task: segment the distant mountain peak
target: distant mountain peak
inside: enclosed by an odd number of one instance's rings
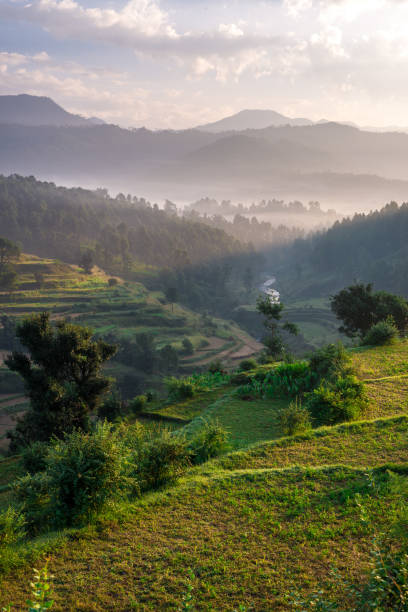
[[[311,120],[304,118],[291,118],[281,114],[273,110],[265,109],[244,109],[233,115],[224,118],[218,121],[198,126],[197,130],[215,133],[233,131],[243,131],[247,129],[263,129],[269,127],[276,127],[285,125],[298,126],[314,125]]]
[[[27,94],[19,94],[17,95],[6,95],[0,96],[0,123],[5,124],[15,124],[28,126],[83,127],[103,124],[102,120],[95,118],[88,119],[78,115],[70,113],[64,109],[49,97],[41,96],[35,96]]]

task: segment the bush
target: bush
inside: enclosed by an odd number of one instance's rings
[[[20,511],[10,506],[7,510],[0,512],[0,548],[13,544],[26,536],[25,528],[26,522],[24,515]]]
[[[279,420],[281,429],[284,435],[288,436],[303,433],[311,428],[311,422],[309,410],[302,405],[301,402],[296,399],[296,401],[292,402],[279,413]]]
[[[367,406],[367,402],[364,391],[364,385],[353,376],[348,376],[343,378],[338,378],[334,383],[322,382],[319,387],[306,395],[306,406],[312,417],[314,424],[318,426],[325,425],[331,425],[352,420],[358,418]]]
[[[372,326],[363,339],[362,344],[370,346],[379,346],[389,344],[393,342],[398,336],[398,330],[394,323],[392,319],[387,319],[376,324]]]
[[[118,393],[111,393],[105,400],[98,408],[98,417],[102,420],[106,420],[110,422],[115,421],[119,417],[123,416],[125,412],[125,407],[123,401]]]
[[[185,355],[192,355],[194,352],[194,347],[192,343],[189,339],[190,338],[184,338],[182,342],[182,353]]]
[[[181,400],[188,399],[194,396],[195,392],[194,385],[190,382],[188,380],[178,379],[174,377],[170,377],[164,380],[167,386],[168,396],[169,401],[176,401]]]
[[[317,383],[324,379],[330,380],[342,375],[351,373],[351,360],[342,343],[340,342],[336,344],[330,344],[320,349],[313,353],[310,359],[309,364],[311,371],[315,374]]]
[[[223,365],[220,359],[216,359],[210,363],[208,368],[208,372],[212,374],[219,373],[224,373],[224,370]]]
[[[205,462],[219,455],[227,450],[228,434],[227,432],[218,422],[204,421],[202,428],[194,439],[190,442],[189,447],[191,454],[192,463],[197,465]]]
[[[109,287],[114,287],[118,285],[118,281],[117,279],[112,277],[108,279],[108,283]]]
[[[240,362],[239,366],[239,370],[242,371],[248,371],[256,369],[257,365],[257,363],[255,359],[251,358],[250,359],[246,359]]]
[[[31,475],[43,471],[46,467],[46,458],[48,454],[49,449],[49,445],[46,443],[37,441],[28,446],[23,449],[22,454],[22,460],[24,469]]]
[[[120,494],[126,484],[123,472],[124,450],[117,436],[109,425],[100,423],[92,433],[84,433],[76,430],[61,440],[56,440],[50,444],[45,471],[31,476],[27,475],[16,482],[14,489],[17,500],[22,503],[30,524],[34,528],[52,521],[57,528],[75,524],[80,524],[97,512],[110,500]]]
[[[37,532],[42,528],[48,525],[51,520],[50,495],[50,484],[49,479],[45,471],[30,475],[28,474],[16,480],[13,484],[13,494],[14,498],[21,508],[25,515],[28,529],[32,532]]]
[[[146,403],[147,403],[147,399],[146,395],[141,395],[134,397],[129,403],[129,407],[132,413],[136,415],[141,413],[145,407]]]
[[[136,452],[134,458],[136,469],[135,476],[138,481],[141,492],[159,488],[174,483],[182,474],[190,463],[190,452],[184,438],[180,436],[176,436],[167,430],[162,430],[159,435],[155,436],[149,440],[144,440],[141,446]]]
[[[76,431],[66,436],[64,440],[55,441],[51,446],[47,461],[46,473],[50,480],[51,506],[57,524],[61,525],[82,523],[93,514],[101,510],[108,501],[119,495],[124,486],[123,471],[123,450],[110,425],[102,424],[97,426],[94,432],[88,434]]]
[[[263,388],[265,395],[269,396],[280,395],[295,397],[313,389],[316,381],[316,376],[310,368],[308,364],[304,362],[296,362],[294,363],[282,364],[269,372],[266,376],[263,383]]]
[[[251,380],[245,372],[238,372],[231,377],[231,383],[234,385],[245,385],[251,381]]]

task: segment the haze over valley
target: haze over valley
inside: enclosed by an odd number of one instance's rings
[[[178,612],[408,612],[408,83],[408,0],[19,0],[0,0],[0,607],[1,611]]]

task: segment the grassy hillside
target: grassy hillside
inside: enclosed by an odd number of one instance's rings
[[[37,312],[49,311],[53,320],[67,317],[76,322],[93,327],[96,336],[108,336],[114,342],[120,344],[125,339],[133,339],[139,332],[146,332],[152,335],[157,350],[168,344],[181,352],[183,339],[188,338],[194,347],[193,355],[186,356],[180,355],[181,370],[187,372],[207,367],[212,360],[220,358],[227,367],[235,365],[242,359],[260,350],[262,346],[232,322],[201,315],[179,304],[168,304],[163,293],[150,291],[140,282],[126,282],[116,277],[117,284],[110,287],[108,275],[96,267],[91,274],[85,274],[80,268],[57,261],[24,254],[17,265],[18,283],[12,294],[0,293],[0,313],[20,319]],[[0,345],[0,451],[7,449],[6,431],[13,427],[15,417],[22,413],[27,406],[19,379],[10,373],[2,362],[9,351]],[[113,361],[106,366],[107,373],[115,378],[120,385],[126,376],[142,378],[152,385],[160,384],[162,377],[155,374],[148,376],[121,362]],[[133,394],[138,394],[137,387]]]
[[[408,476],[408,407],[405,383],[408,341],[401,341],[389,347],[351,351],[361,379],[366,379],[371,404],[366,420],[313,430],[307,434],[281,438],[276,414],[286,400],[241,400],[230,385],[210,389],[186,401],[153,406],[151,411],[186,421],[187,433],[196,427],[202,416],[216,418],[230,430],[233,451],[200,467],[192,468],[175,487],[145,496],[133,503],[113,507],[92,526],[71,532],[63,542],[40,539],[32,550],[48,552],[50,567],[55,576],[55,610],[182,610],[183,597],[192,586],[193,610],[292,610],[294,590],[306,594],[322,588],[342,603],[345,587],[338,581],[329,588],[329,567],[336,567],[350,579],[359,582],[367,567],[373,534],[370,525],[362,519],[362,505],[379,531],[386,528],[401,502],[395,487],[382,484],[389,468],[397,470],[406,488]],[[12,601],[18,610],[28,596],[29,565],[25,565],[0,580],[0,606]],[[6,504],[9,493],[3,487],[21,471],[18,458],[0,461],[0,503]],[[385,404],[383,384],[392,380],[394,393]]]

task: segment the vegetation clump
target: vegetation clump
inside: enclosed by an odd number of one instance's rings
[[[317,426],[326,425],[332,425],[343,422],[356,419],[363,413],[366,408],[368,403],[365,395],[363,383],[359,381],[355,376],[349,376],[342,378],[337,378],[334,382],[326,381],[322,381],[318,387],[305,395],[305,406],[309,411],[314,424]]]
[[[93,432],[74,431],[60,440],[55,440],[50,444],[46,460],[45,470],[32,476],[25,476],[18,480],[15,486],[15,493],[17,501],[21,502],[23,510],[31,519],[31,523],[39,529],[44,518],[57,527],[81,524],[100,511],[108,501],[120,495],[123,491],[126,483],[123,466],[124,458],[123,450],[117,435],[108,424],[98,424]]]
[[[300,401],[297,399],[291,402],[288,406],[282,409],[279,414],[279,420],[282,433],[286,436],[290,436],[303,433],[311,429],[311,422],[310,413],[308,409],[302,405]]]
[[[18,422],[16,428],[8,435],[11,439],[10,450],[15,451],[34,441],[47,441],[53,436],[61,437],[76,429],[87,430],[89,426],[88,415],[97,405],[101,396],[110,388],[111,380],[101,374],[101,366],[116,353],[116,347],[101,340],[93,341],[91,329],[63,321],[58,321],[54,327],[47,312],[28,318],[17,327],[17,336],[27,352],[15,352],[7,358],[5,363],[13,372],[17,372],[24,380],[26,392],[30,400],[30,408]]]
[[[398,330],[394,323],[392,317],[387,319],[379,322],[372,326],[364,337],[362,341],[362,345],[375,346],[379,346],[383,345],[390,344],[395,341],[398,336]]]
[[[367,334],[372,326],[385,320],[389,317],[393,318],[395,326],[399,333],[403,333],[408,327],[408,302],[402,297],[383,291],[373,292],[372,284],[356,284],[342,290],[337,294],[331,297],[331,308],[334,313],[343,323],[339,330],[350,337],[354,337],[358,335],[361,339]]]

